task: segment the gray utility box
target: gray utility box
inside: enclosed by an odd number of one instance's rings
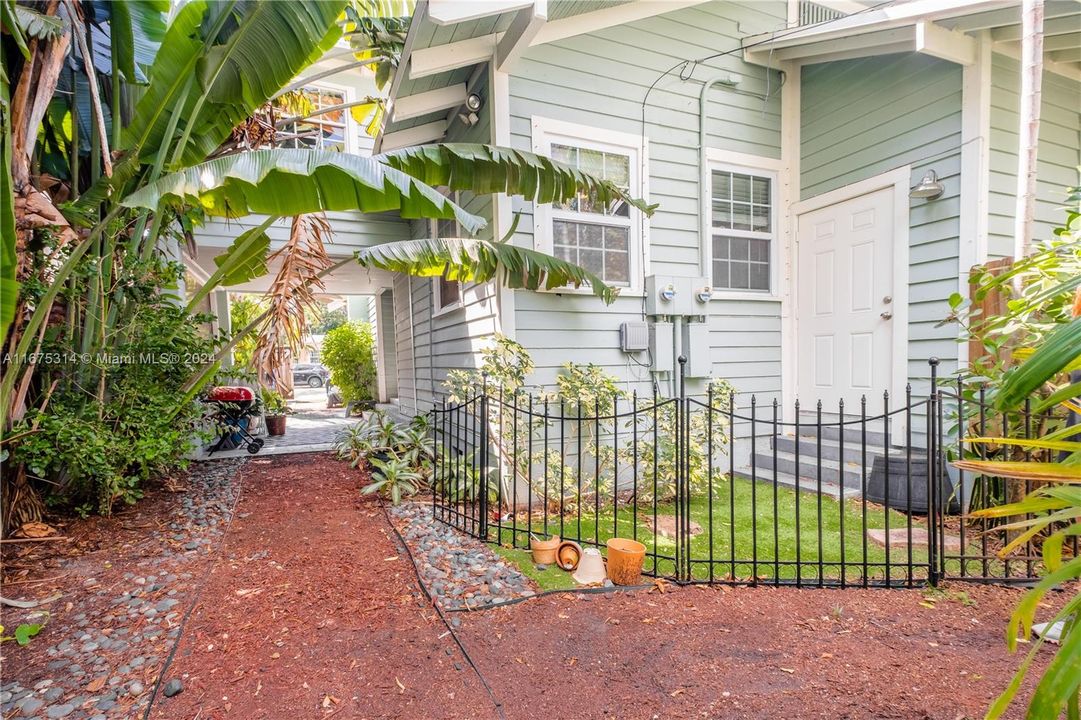
[[[710,290],[708,278],[698,278],[650,275],[646,277],[645,288],[646,293],[645,312],[651,316],[700,316],[708,314],[708,300],[704,301],[699,298],[700,293]]]
[[[641,352],[649,349],[649,328],[648,323],[641,321],[634,322],[625,322],[620,325],[620,347],[622,352],[626,353]]]
[[[708,323],[685,323],[682,328],[682,353],[687,359],[685,373],[688,378],[702,378],[710,376],[712,371],[712,361],[710,353],[709,328]]]
[[[649,347],[652,363],[652,370],[658,372],[672,372],[674,357],[674,339],[673,324],[664,322],[649,323]]]

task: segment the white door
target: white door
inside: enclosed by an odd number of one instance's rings
[[[818,399],[822,401],[824,412],[837,412],[839,399],[844,399],[847,412],[859,412],[860,395],[868,396],[869,407],[879,408],[882,391],[889,389],[892,368],[893,222],[894,188],[888,188],[802,214],[798,218],[797,382],[802,409],[813,410]]]

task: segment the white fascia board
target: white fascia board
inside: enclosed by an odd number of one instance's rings
[[[531,6],[518,11],[505,33],[498,43],[495,52],[495,61],[496,69],[502,72],[506,72],[528,47],[547,21],[547,0],[536,0]]]
[[[635,1],[588,12],[549,22],[539,31],[530,45],[540,45],[579,35],[593,32],[614,26],[620,25],[702,4],[711,0],[635,0]]]
[[[768,44],[755,51],[744,51],[745,59],[751,63],[770,66],[775,66],[780,62],[792,61],[803,62],[815,62],[898,52],[912,52],[915,46],[916,35],[914,26],[908,26],[797,46],[778,49],[772,47]]]
[[[975,2],[971,0],[914,0],[897,6],[856,14],[826,23],[808,27],[802,30],[762,33],[745,38],[744,47],[760,44],[778,49],[831,40],[835,40],[851,36],[912,25],[918,22],[924,22],[1005,7],[1009,7],[1012,3],[999,0],[986,0]]]
[[[532,5],[531,0],[430,0],[428,11],[428,17],[437,25],[448,25],[482,18],[522,9]]]
[[[918,22],[915,27],[915,51],[965,66],[971,65],[977,61],[977,41],[972,37],[963,33],[952,31],[930,22]]]
[[[465,102],[467,95],[467,88],[465,83],[457,84],[397,99],[393,104],[392,118],[393,122],[397,122],[452,108],[456,108]]]
[[[417,50],[412,53],[409,64],[409,79],[417,79],[484,62],[491,58],[502,35],[493,33],[443,45]]]
[[[434,142],[443,138],[448,124],[444,119],[433,122],[386,134],[382,137],[382,151],[387,152],[397,149]]]

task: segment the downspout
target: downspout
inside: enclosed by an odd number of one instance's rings
[[[707,79],[704,83],[700,92],[699,105],[699,194],[699,225],[700,275],[704,277],[710,276],[710,260],[711,254],[708,240],[710,236],[708,205],[707,201],[709,177],[707,153],[707,133],[706,124],[708,92],[715,84],[734,88],[739,82],[739,76],[731,73],[726,74]]]
[[[710,177],[707,154],[707,132],[706,121],[708,105],[708,92],[715,86],[735,87],[739,83],[740,77],[730,72],[707,79],[703,84],[700,92],[698,121],[699,127],[699,172],[698,189],[699,211],[699,241],[700,261],[699,276],[710,277],[711,249],[709,239],[711,235],[710,216],[708,209],[709,185]],[[682,326],[684,321],[683,317],[675,317],[673,324],[674,340],[673,365],[670,373],[672,396],[675,397],[679,390],[679,357],[683,354],[682,339]]]
[[[1036,183],[1043,61],[1043,29],[1044,13],[1043,0],[1024,0],[1022,7],[1022,41],[1019,142],[1014,235],[1014,258],[1018,260],[1027,254],[1031,248],[1036,198]]]

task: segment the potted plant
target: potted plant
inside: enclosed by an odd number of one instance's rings
[[[270,388],[262,387],[261,392],[268,435],[273,436],[281,436],[285,434],[286,428],[286,416],[292,412],[285,400],[279,392]]]

